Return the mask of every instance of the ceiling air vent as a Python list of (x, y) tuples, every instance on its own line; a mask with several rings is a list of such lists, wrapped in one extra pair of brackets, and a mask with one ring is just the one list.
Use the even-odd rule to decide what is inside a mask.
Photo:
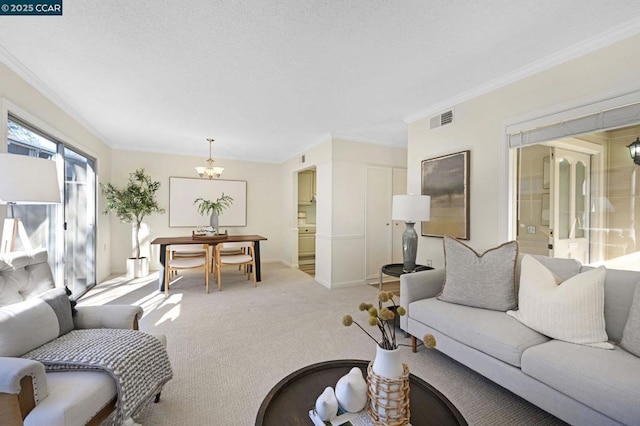
[(430, 118), (430, 129), (433, 129), (452, 124), (453, 122), (453, 109), (452, 109), (437, 115)]

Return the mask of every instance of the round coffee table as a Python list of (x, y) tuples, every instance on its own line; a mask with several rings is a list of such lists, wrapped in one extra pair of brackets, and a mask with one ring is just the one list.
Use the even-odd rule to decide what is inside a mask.
[[(307, 412), (314, 407), (317, 398), (327, 386), (334, 387), (340, 377), (348, 373), (351, 368), (358, 367), (363, 371), (363, 376), (366, 377), (366, 370), (369, 362), (360, 360), (334, 360), (314, 364), (303, 368), (287, 376), (272, 388), (263, 401), (258, 412), (256, 420), (256, 426), (284, 425), (313, 425)], [(411, 417), (410, 421), (412, 426), (431, 425), (467, 425), (466, 421), (453, 404), (435, 388), (416, 376), (410, 374), (410, 407)]]

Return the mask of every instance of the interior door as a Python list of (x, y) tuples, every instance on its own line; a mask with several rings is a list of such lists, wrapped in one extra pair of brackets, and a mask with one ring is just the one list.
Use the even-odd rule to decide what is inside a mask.
[(552, 176), (553, 183), (552, 198), (552, 210), (550, 232), (550, 256), (558, 258), (573, 258), (587, 265), (590, 261), (589, 250), (591, 221), (589, 208), (591, 191), (590, 172), (591, 156), (588, 154), (571, 151), (554, 147), (552, 155), (554, 165)]
[(366, 273), (367, 279), (378, 279), (381, 266), (391, 262), (392, 256), (391, 238), (392, 234), (391, 217), (392, 183), (392, 171), (391, 167), (373, 166), (368, 166), (366, 172)]

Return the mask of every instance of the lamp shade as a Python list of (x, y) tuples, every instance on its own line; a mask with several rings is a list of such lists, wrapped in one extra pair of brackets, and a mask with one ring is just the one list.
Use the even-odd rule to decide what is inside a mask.
[(60, 203), (60, 192), (55, 161), (45, 159), (20, 155), (2, 153), (0, 157), (0, 204), (14, 203), (19, 204), (49, 204)]
[(406, 195), (394, 195), (392, 205), (392, 220), (396, 220), (408, 222), (413, 222), (428, 221), (430, 218), (430, 196), (424, 195), (417, 195), (410, 194)]

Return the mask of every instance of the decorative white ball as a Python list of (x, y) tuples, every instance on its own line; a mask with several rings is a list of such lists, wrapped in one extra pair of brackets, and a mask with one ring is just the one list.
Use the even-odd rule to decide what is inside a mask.
[(359, 412), (366, 406), (367, 400), (367, 385), (360, 368), (354, 366), (348, 374), (339, 379), (336, 385), (335, 394), (339, 404), (342, 408), (349, 412)]
[(315, 405), (315, 410), (318, 415), (322, 421), (329, 421), (335, 418), (337, 414), (338, 408), (338, 402), (336, 396), (332, 387), (327, 387), (323, 392), (317, 399)]

